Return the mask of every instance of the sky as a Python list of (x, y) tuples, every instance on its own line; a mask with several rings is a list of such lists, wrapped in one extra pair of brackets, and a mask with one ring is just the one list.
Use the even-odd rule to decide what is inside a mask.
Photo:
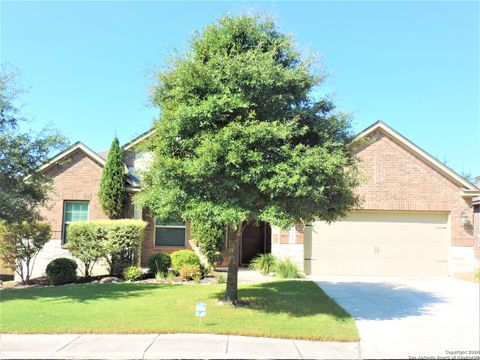
[(72, 142), (81, 141), (96, 151), (108, 149), (115, 134), (123, 144), (149, 129), (159, 110), (149, 104), (148, 91), (154, 83), (153, 75), (160, 70), (175, 49), (182, 51), (188, 50), (188, 39), (196, 32), (225, 14), (266, 13), (275, 18), (281, 31), (292, 34), (302, 49), (320, 54), (320, 64), (328, 75), (322, 91), (332, 97), (339, 110), (351, 113), (354, 130), (360, 131), (380, 119), (459, 173), (466, 175), (480, 175), (479, 2), (346, 1), (288, 2), (283, 1), (249, 2), (130, 2), (98, 1), (18, 2), (0, 1), (1, 63), (17, 69), (21, 74), (21, 84), (29, 90), (21, 97), (22, 111), (31, 121), (24, 126), (37, 131), (46, 127), (58, 127)]

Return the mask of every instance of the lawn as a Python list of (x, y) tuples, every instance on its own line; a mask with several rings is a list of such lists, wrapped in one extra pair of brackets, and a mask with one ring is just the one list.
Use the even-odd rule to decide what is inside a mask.
[[(129, 283), (68, 285), (53, 287), (0, 290), (0, 332), (5, 333), (207, 333), (341, 341), (357, 341), (359, 337), (353, 318), (324, 293), (320, 288), (310, 281), (277, 281), (239, 287), (239, 297), (248, 303), (240, 308), (219, 303), (226, 285), (212, 285), (188, 284), (182, 285)], [(195, 301), (204, 301), (207, 305), (207, 313), (201, 325), (195, 315)]]

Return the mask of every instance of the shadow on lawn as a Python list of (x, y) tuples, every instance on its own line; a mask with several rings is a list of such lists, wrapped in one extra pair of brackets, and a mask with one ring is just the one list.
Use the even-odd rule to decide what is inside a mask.
[(137, 297), (144, 295), (155, 289), (172, 287), (179, 285), (163, 284), (129, 283), (114, 283), (110, 284), (72, 284), (39, 288), (15, 289), (5, 289), (0, 292), (0, 300), (4, 302), (12, 300), (25, 300), (48, 299), (52, 301), (71, 300), (82, 302), (101, 299), (116, 300), (114, 299)]
[[(351, 318), (351, 316), (326, 295), (317, 285), (310, 281), (285, 280), (281, 281), (268, 282), (250, 286), (247, 288), (240, 287), (238, 293), (239, 298), (245, 308), (268, 313), (284, 313), (296, 317), (305, 317), (317, 315), (329, 315), (334, 317), (338, 320), (345, 320)], [(225, 295), (225, 291), (214, 295), (221, 301)]]

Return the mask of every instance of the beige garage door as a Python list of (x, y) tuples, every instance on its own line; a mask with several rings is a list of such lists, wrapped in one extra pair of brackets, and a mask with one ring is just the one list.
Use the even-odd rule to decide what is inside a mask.
[(314, 222), (312, 226), (305, 228), (305, 269), (307, 273), (322, 275), (411, 275), (415, 276), (440, 275), (447, 275), (448, 213), (418, 212), (360, 211), (353, 213), (341, 221), (336, 222), (329, 225), (324, 222)]

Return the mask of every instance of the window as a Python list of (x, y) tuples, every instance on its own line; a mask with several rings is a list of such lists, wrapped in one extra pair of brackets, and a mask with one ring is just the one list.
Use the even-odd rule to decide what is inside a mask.
[(66, 201), (64, 204), (64, 210), (63, 233), (63, 243), (67, 243), (67, 228), (70, 223), (74, 221), (84, 221), (88, 220), (89, 206), (89, 201)]
[(180, 247), (184, 247), (186, 242), (186, 226), (184, 222), (163, 222), (156, 218), (155, 225), (155, 246), (163, 247), (164, 246)]

